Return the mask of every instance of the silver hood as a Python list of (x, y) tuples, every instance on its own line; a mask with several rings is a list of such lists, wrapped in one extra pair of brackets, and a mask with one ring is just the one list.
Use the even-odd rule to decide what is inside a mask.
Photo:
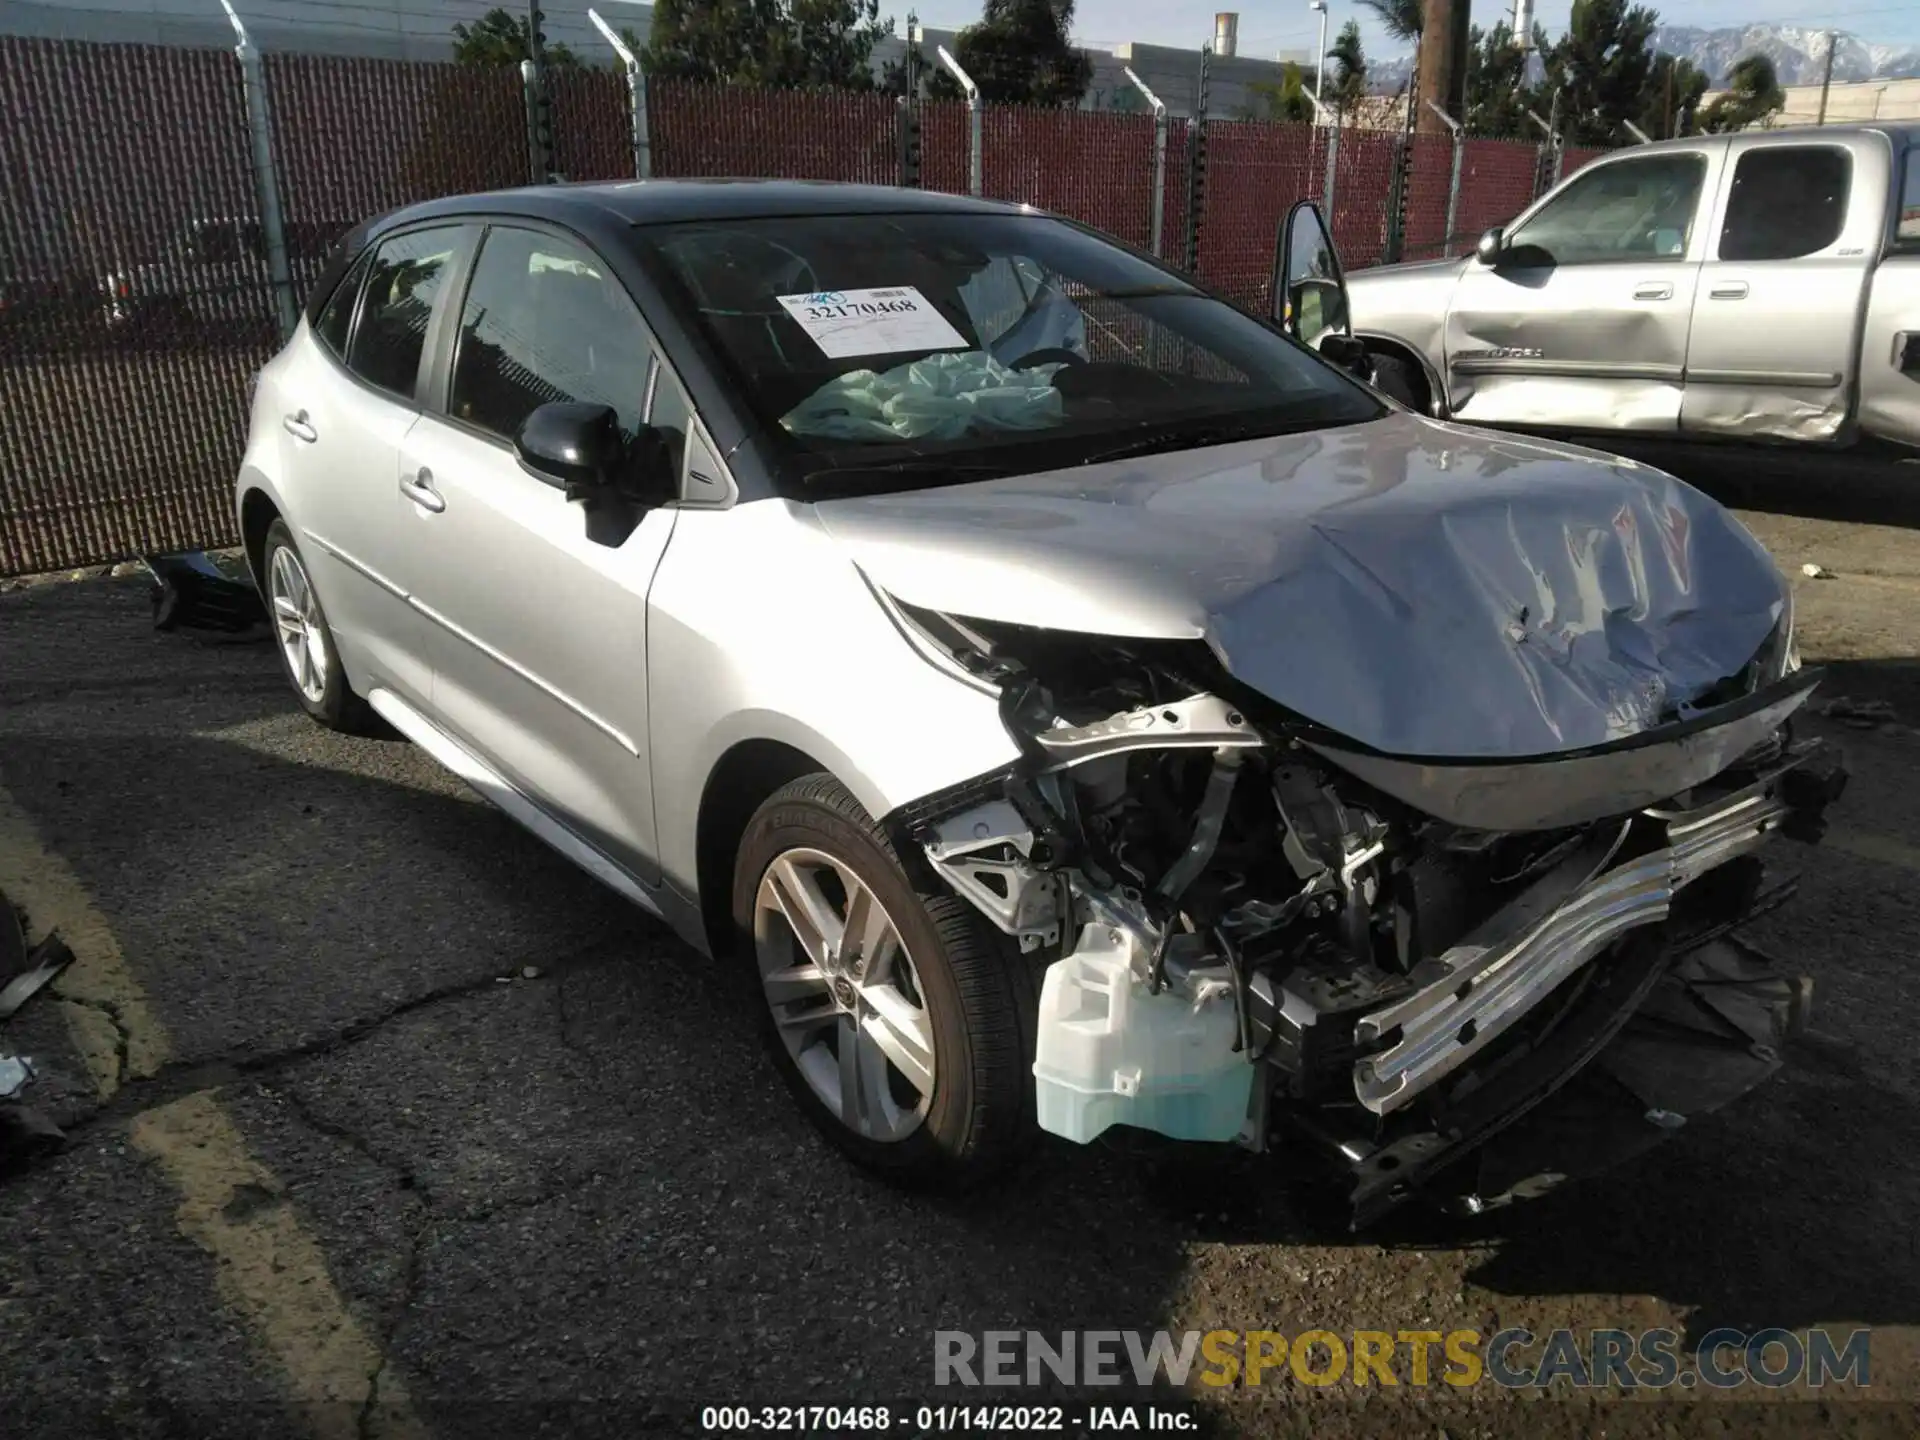
[(819, 503), (819, 519), (878, 587), (913, 606), (986, 620), (1117, 637), (1205, 640), (1234, 678), (1303, 716), (1385, 754), (1435, 758), (1516, 758), (1598, 746), (1642, 733), (1749, 663), (1780, 621), (1788, 590), (1760, 544), (1720, 505), (1661, 471), (1547, 441), (1499, 436), (1399, 413), (1365, 425), (1255, 440), (1030, 476)]

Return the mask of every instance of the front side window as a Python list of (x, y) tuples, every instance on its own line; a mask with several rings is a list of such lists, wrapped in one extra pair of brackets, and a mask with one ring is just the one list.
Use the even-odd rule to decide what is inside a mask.
[(1364, 390), (1275, 329), (1196, 289), (1189, 281), (1079, 228), (1039, 215), (875, 214), (694, 222), (639, 229), (639, 252), (687, 327), (711, 346), (726, 380), (766, 431), (785, 470), (802, 484), (884, 489), (1005, 474), (1368, 420), (1383, 412)]
[(1905, 163), (1904, 180), (1897, 223), (1897, 238), (1903, 242), (1920, 243), (1920, 147), (1908, 151)]
[(347, 356), (348, 368), (368, 383), (409, 402), (413, 400), (429, 322), (460, 239), (458, 226), (408, 232), (382, 241), (370, 259), (358, 324), (354, 327)]
[(630, 439), (643, 423), (651, 348), (634, 304), (597, 258), (575, 243), (541, 232), (496, 226), (487, 233), (464, 305), (448, 408), (456, 419), (511, 440), (529, 413), (542, 404), (561, 400), (610, 405)]
[(1845, 224), (1851, 177), (1851, 156), (1843, 149), (1831, 146), (1757, 148), (1741, 157), (1735, 168), (1717, 255), (1727, 261), (1793, 260), (1825, 249), (1838, 239)]
[(1670, 154), (1602, 164), (1578, 175), (1545, 207), (1513, 232), (1507, 242), (1514, 263), (1549, 265), (1681, 259), (1686, 255), (1707, 169), (1705, 158), (1698, 154)]

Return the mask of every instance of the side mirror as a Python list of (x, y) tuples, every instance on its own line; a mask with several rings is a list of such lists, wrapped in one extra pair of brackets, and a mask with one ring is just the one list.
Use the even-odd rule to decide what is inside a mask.
[(1275, 266), (1273, 301), (1281, 327), (1303, 343), (1325, 349), (1322, 337), (1350, 335), (1348, 296), (1331, 236), (1317, 204), (1303, 200), (1292, 207), (1283, 226)]
[(1321, 338), (1319, 351), (1332, 362), (1371, 384), (1373, 377), (1372, 358), (1363, 341), (1350, 335), (1329, 333)]
[(1496, 264), (1506, 248), (1506, 239), (1503, 227), (1495, 226), (1486, 231), (1479, 239), (1476, 246), (1476, 257), (1481, 264), (1490, 266)]
[(630, 441), (622, 431), (617, 414), (609, 405), (583, 402), (552, 402), (539, 406), (525, 418), (513, 443), (520, 466), (534, 477), (563, 490), (567, 501), (580, 503), (586, 512), (588, 537), (596, 542), (618, 546), (637, 525), (643, 512), (677, 498), (669, 445), (659, 430), (647, 425)]
[(513, 444), (521, 466), (537, 478), (564, 489), (569, 500), (588, 500), (613, 490), (625, 460), (626, 446), (614, 409), (601, 403), (553, 402), (536, 407), (523, 422)]
[(591, 505), (615, 499), (655, 506), (673, 498), (668, 449), (663, 436), (653, 427), (645, 425), (631, 442), (622, 431), (617, 414), (609, 405), (583, 402), (551, 402), (537, 407), (523, 422), (514, 443), (517, 460), (528, 473), (563, 490), (568, 500)]

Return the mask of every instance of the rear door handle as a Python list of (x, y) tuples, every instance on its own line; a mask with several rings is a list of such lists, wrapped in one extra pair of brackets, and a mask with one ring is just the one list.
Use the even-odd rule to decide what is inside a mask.
[(1634, 292), (1634, 299), (1652, 301), (1672, 299), (1674, 292), (1673, 284), (1665, 282), (1650, 282), (1639, 285)]
[(423, 466), (412, 479), (403, 475), (399, 482), (399, 488), (402, 494), (424, 509), (434, 513), (444, 512), (446, 505), (445, 498), (434, 488), (431, 472)]
[(1716, 283), (1710, 289), (1710, 298), (1728, 300), (1745, 298), (1749, 292), (1749, 283), (1742, 281)]
[(283, 428), (295, 438), (307, 443), (317, 442), (317, 432), (309, 422), (308, 413), (305, 409), (283, 416)]

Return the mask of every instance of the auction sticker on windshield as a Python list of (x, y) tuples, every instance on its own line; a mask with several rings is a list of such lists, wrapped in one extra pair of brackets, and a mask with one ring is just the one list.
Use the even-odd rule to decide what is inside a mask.
[(810, 293), (775, 297), (828, 358), (842, 358), (881, 354), (969, 348), (968, 343), (914, 286)]

